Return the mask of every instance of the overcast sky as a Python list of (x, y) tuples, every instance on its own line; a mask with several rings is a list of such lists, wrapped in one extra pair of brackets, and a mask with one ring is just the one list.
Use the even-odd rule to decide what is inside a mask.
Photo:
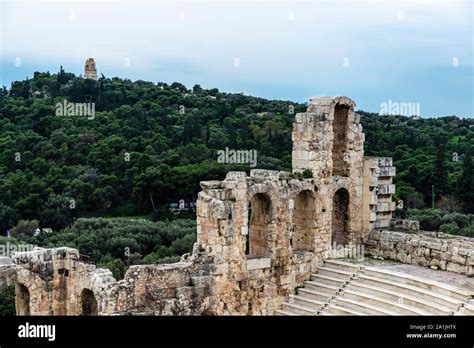
[(421, 116), (442, 116), (446, 114), (473, 117), (473, 1), (439, 1), (419, 0), (389, 1), (359, 0), (343, 1), (190, 1), (57, 1), (0, 1), (0, 36), (0, 84), (10, 86), (12, 81), (32, 76), (34, 71), (58, 72), (60, 64), (68, 71), (81, 75), (86, 57), (95, 57), (98, 71), (106, 76), (168, 82), (180, 82), (190, 88), (195, 84), (228, 92), (242, 92), (257, 96), (303, 102), (316, 95), (346, 95), (355, 100), (359, 109), (379, 113), (382, 102), (420, 102)]

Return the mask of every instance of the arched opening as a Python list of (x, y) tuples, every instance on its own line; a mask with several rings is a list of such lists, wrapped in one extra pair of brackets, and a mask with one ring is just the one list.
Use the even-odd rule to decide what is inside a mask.
[(268, 256), (268, 245), (269, 225), (271, 221), (270, 211), (271, 207), (271, 201), (269, 195), (262, 193), (257, 193), (250, 199), (248, 211), (249, 211), (249, 228), (248, 237), (246, 241), (246, 254), (250, 256)]
[(316, 215), (317, 214), (316, 207), (316, 201), (314, 192), (305, 189), (296, 196), (294, 204), (294, 227), (292, 241), (292, 245), (293, 249), (310, 251), (314, 250), (313, 245), (314, 237), (317, 230)]
[(17, 315), (30, 315), (30, 294), (28, 289), (25, 285), (21, 284), (17, 284), (16, 289), (16, 309)]
[(335, 194), (333, 200), (332, 223), (332, 243), (336, 243), (338, 245), (342, 245), (347, 244), (348, 240), (349, 226), (349, 195), (348, 191), (344, 188), (340, 188)]
[(336, 105), (334, 113), (333, 127), (333, 131), (334, 137), (332, 150), (333, 170), (333, 175), (342, 176), (346, 177), (349, 175), (348, 170), (348, 163), (345, 159), (345, 156), (347, 148), (347, 141), (348, 119), (349, 107), (342, 105)]
[(82, 311), (82, 315), (87, 316), (93, 316), (98, 314), (98, 309), (97, 302), (95, 298), (94, 294), (91, 290), (87, 289), (83, 289), (81, 295)]

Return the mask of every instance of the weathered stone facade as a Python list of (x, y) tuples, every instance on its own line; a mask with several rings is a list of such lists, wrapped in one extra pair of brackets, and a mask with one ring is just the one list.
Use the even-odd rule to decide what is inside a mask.
[(93, 58), (88, 58), (85, 63), (84, 70), (84, 78), (89, 79), (97, 80), (97, 71), (95, 62)]
[(4, 256), (0, 256), (0, 291), (2, 290), (6, 287), (16, 282), (16, 274), (15, 265), (12, 261), (11, 258)]
[(355, 102), (345, 97), (320, 97), (311, 99), (307, 112), (296, 114), (293, 130), (293, 173), (253, 169), (248, 177), (245, 172), (229, 172), (223, 181), (203, 181), (197, 202), (197, 242), (191, 255), (184, 255), (181, 262), (169, 265), (131, 266), (121, 282), (112, 278), (110, 271), (97, 269), (83, 260), (76, 250), (65, 248), (48, 250), (42, 249), (14, 256), (17, 266), (17, 314), (78, 315), (82, 314), (231, 315), (262, 315), (273, 314), (328, 255), (327, 251), (334, 245), (362, 244), (373, 228), (388, 226), (395, 206), (390, 200), (395, 188), (390, 179), (396, 174), (390, 158), (363, 158), (364, 137), (358, 115), (354, 113)]

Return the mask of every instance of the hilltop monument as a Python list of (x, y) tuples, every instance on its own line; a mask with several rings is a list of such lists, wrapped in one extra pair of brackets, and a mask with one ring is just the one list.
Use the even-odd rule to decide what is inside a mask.
[(85, 63), (84, 72), (84, 78), (88, 79), (92, 79), (97, 80), (97, 71), (95, 62), (93, 58), (88, 58)]

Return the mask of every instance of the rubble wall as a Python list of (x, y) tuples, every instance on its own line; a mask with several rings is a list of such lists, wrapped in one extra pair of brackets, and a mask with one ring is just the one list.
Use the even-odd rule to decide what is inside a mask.
[(366, 251), (373, 256), (377, 256), (400, 261), (404, 263), (444, 270), (462, 274), (470, 276), (474, 276), (474, 239), (472, 238), (454, 236), (441, 233), (428, 232), (420, 233), (409, 233), (384, 230), (374, 230), (369, 233), (369, 237), (366, 243)]
[(16, 281), (16, 274), (15, 265), (11, 259), (10, 257), (2, 256), (0, 256), (0, 291), (1, 291), (10, 285), (15, 283)]

